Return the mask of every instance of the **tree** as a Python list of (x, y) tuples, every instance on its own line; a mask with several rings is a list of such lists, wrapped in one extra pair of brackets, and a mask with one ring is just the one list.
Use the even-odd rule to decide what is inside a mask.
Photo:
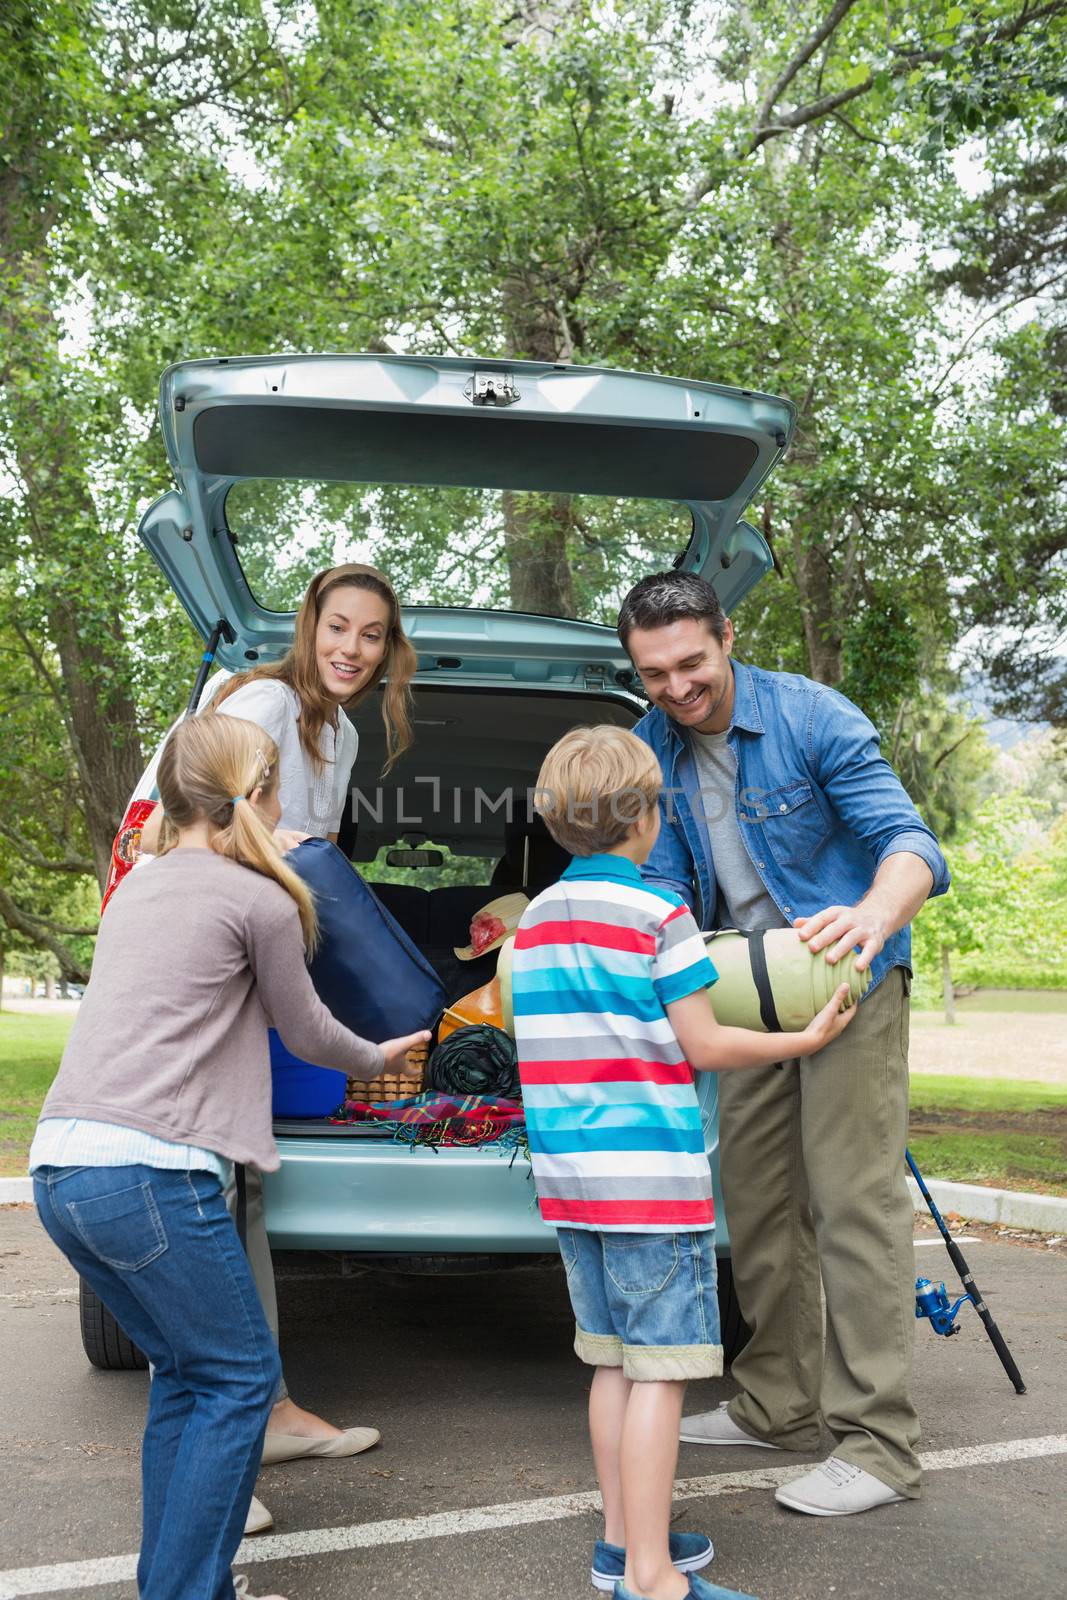
[[(0, 175), (0, 450), (11, 493), (0, 508), (0, 565), (16, 696), (13, 727), (24, 759), (0, 781), (19, 880), (18, 914), (74, 928), (53, 897), (69, 858), (91, 863), (98, 881), (141, 754), (182, 700), (195, 653), (184, 622), (133, 538), (138, 510), (169, 478), (152, 415), (158, 371), (172, 359), (217, 351), (399, 348), (648, 368), (790, 393), (801, 409), (796, 448), (754, 510), (777, 564), (738, 617), (748, 654), (843, 687), (871, 711), (930, 805), (963, 818), (972, 740), (950, 711), (950, 651), (1001, 594), (1054, 623), (1057, 592), (1039, 557), (1053, 543), (1063, 427), (1051, 345), (1034, 326), (997, 330), (990, 366), (960, 364), (959, 302), (968, 285), (937, 277), (933, 251), (948, 243), (980, 273), (981, 223), (944, 156), (979, 135), (1005, 172), (1036, 126), (1052, 129), (1052, 80), (1062, 53), (1063, 0), (990, 0), (981, 10), (925, 0), (907, 10), (870, 1), (725, 3), (707, 13), (679, 0), (645, 0), (621, 12), (579, 0), (451, 0), (433, 9), (405, 0), (382, 7), (224, 0), (14, 1), (0, 22), (6, 150)], [(402, 487), (357, 495), (266, 484), (241, 486), (260, 533), (240, 546), (253, 587), (291, 605), (307, 564), (365, 537), (408, 593), (610, 618), (630, 577), (671, 562), (686, 538), (675, 509), (511, 495), (495, 506), (462, 491), (422, 499)], [(1005, 495), (1006, 463), (1023, 467), (1018, 496)], [(983, 649), (1010, 611), (990, 611)], [(307, 539), (298, 559), (290, 536), (295, 514)]]
[(950, 893), (927, 902), (912, 928), (917, 964), (941, 973), (945, 1022), (955, 1023), (955, 998), (952, 971), (952, 955), (983, 949), (996, 937), (1002, 944), (1030, 940), (1035, 932), (1026, 912), (1033, 904), (1035, 864), (1019, 854), (1019, 830), (1026, 808), (995, 803), (985, 806), (978, 814), (971, 832), (946, 851), (953, 879)]
[[(0, 251), (6, 275), (0, 321), (0, 430), (4, 469), (16, 490), (4, 520), (5, 563), (17, 578), (8, 595), (28, 665), (53, 699), (69, 740), (96, 878), (103, 885), (115, 828), (141, 768), (134, 658), (126, 631), (136, 607), (125, 560), (129, 529), (110, 524), (98, 478), (104, 439), (112, 446), (124, 431), (123, 394), (64, 350), (64, 320), (96, 238), (131, 192), (169, 159), (187, 175), (183, 133), (191, 114), (232, 99), (272, 54), (273, 43), (258, 6), (238, 0), (213, 0), (212, 6), (135, 0), (119, 9), (54, 0), (38, 6), (14, 0), (0, 21), (5, 149), (0, 177)], [(123, 485), (128, 519), (130, 485)]]

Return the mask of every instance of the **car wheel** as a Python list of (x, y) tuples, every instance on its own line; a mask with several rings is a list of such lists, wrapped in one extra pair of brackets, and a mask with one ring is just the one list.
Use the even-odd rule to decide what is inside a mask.
[(744, 1348), (750, 1336), (750, 1331), (742, 1317), (735, 1286), (731, 1259), (721, 1256), (718, 1260), (718, 1293), (721, 1333), (725, 1364), (729, 1365)]
[(89, 1285), (82, 1279), (80, 1283), (80, 1322), (83, 1347), (88, 1359), (95, 1367), (105, 1370), (145, 1370), (148, 1365), (147, 1359), (139, 1348), (127, 1337), (118, 1323)]

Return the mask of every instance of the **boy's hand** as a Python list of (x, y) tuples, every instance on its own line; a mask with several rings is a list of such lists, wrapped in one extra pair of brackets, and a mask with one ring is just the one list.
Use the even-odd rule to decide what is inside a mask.
[(853, 1020), (859, 1007), (854, 1003), (849, 1003), (847, 1009), (841, 1010), (851, 992), (848, 984), (841, 984), (831, 999), (801, 1034), (797, 1036), (797, 1055), (813, 1054), (835, 1040)]
[(402, 1065), (408, 1050), (429, 1040), (431, 1035), (429, 1030), (421, 1030), (410, 1035), (381, 1042), (380, 1047), (385, 1058), (385, 1065), (387, 1069)]

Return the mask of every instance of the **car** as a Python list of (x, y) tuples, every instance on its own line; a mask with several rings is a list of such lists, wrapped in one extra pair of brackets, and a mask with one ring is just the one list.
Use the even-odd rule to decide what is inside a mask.
[[(339, 842), (456, 997), (485, 979), (454, 959), (476, 910), (507, 889), (539, 890), (564, 864), (527, 804), (545, 751), (568, 727), (602, 721), (631, 727), (647, 708), (610, 620), (624, 591), (644, 572), (673, 564), (705, 575), (729, 613), (773, 565), (768, 545), (743, 513), (790, 444), (796, 411), (785, 398), (698, 381), (585, 366), (378, 354), (199, 359), (179, 362), (162, 375), (161, 431), (177, 485), (146, 510), (139, 532), (218, 666), (234, 672), (281, 655), (291, 640), (296, 605), (312, 572), (339, 559), (371, 559), (391, 574), (405, 603), (404, 624), (419, 657), (413, 684), (415, 745), (379, 784), (385, 752), (381, 720), (366, 702), (356, 715), (361, 741), (350, 808)], [(265, 1181), (266, 1225), (275, 1249), (340, 1252), (389, 1270), (483, 1269), (551, 1254), (556, 1235), (538, 1216), (527, 1161), (493, 1147), (413, 1149), (366, 1125), (337, 1126), (323, 1118), (281, 1121), (274, 1127), (282, 1166)], [(543, 614), (514, 542), (536, 523), (553, 535), (553, 518), (578, 531), (583, 552), (571, 585), (594, 619)], [(703, 1073), (699, 1090), (715, 1186), (724, 1338), (728, 1354), (745, 1336), (733, 1294), (717, 1164), (716, 1078)], [(82, 1328), (89, 1359), (101, 1367), (137, 1364), (137, 1354), (85, 1289)], [(529, 610), (504, 605), (517, 589)]]

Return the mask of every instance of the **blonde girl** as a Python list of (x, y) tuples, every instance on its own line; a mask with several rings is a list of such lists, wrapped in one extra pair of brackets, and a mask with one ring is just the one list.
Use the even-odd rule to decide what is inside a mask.
[(138, 1575), (140, 1600), (229, 1599), (235, 1592), (229, 1566), (242, 1534), (279, 1373), (277, 1351), (222, 1192), (234, 1161), (269, 1172), (279, 1165), (272, 1134), (267, 1014), (301, 1054), (348, 1072), (381, 1071), (426, 1034), (371, 1045), (338, 1024), (315, 995), (303, 960), (316, 940), (315, 910), (307, 890), (282, 860), (268, 823), (279, 811), (278, 748), (259, 726), (230, 716), (190, 719), (170, 734), (158, 768), (161, 800), (175, 839), (152, 869), (132, 874), (101, 923), (91, 978), (30, 1150), (35, 1198), (46, 1231), (153, 1364), (142, 1459), (143, 1523)]

